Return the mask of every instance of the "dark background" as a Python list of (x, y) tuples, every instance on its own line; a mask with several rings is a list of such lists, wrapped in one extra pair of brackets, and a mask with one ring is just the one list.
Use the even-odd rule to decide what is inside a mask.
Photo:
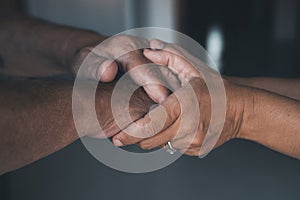
[[(155, 172), (144, 174), (128, 174), (116, 171), (105, 166), (94, 159), (86, 150), (79, 141), (54, 154), (23, 168), (4, 175), (0, 177), (0, 199), (10, 200), (21, 199), (70, 199), (74, 200), (81, 199), (216, 199), (279, 199), (300, 199), (300, 161), (290, 158), (248, 141), (236, 140), (228, 143), (214, 151), (204, 159), (182, 156), (178, 161), (163, 169)], [(223, 74), (248, 77), (253, 76), (300, 77), (299, 61), (300, 21), (300, 3), (296, 0), (256, 0), (248, 1), (232, 0), (188, 1), (179, 1), (180, 31), (190, 36), (205, 46), (207, 33), (210, 26), (215, 24), (221, 27), (224, 35), (225, 47), (222, 58)]]
[(249, 1), (227, 0), (194, 1), (190, 0), (183, 3), (185, 11), (183, 15), (182, 26), (183, 32), (197, 40), (201, 44), (205, 44), (207, 32), (209, 27), (214, 24), (218, 25), (223, 29), (225, 44), (225, 51), (223, 57), (223, 73), (228, 75), (243, 76), (265, 76), (288, 77), (299, 77), (300, 73), (300, 69), (299, 65), (300, 61), (299, 57), (300, 43), (300, 12), (299, 8), (300, 3), (296, 0), (277, 1), (271, 0), (253, 0)]

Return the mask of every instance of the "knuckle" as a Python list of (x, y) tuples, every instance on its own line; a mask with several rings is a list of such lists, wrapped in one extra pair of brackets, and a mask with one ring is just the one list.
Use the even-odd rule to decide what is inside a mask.
[(199, 147), (202, 143), (202, 139), (200, 137), (196, 136), (193, 141), (192, 144), (194, 146)]
[(186, 152), (185, 153), (186, 155), (193, 156), (200, 156), (200, 150), (196, 149), (191, 149)]
[(125, 144), (123, 145), (128, 145), (128, 140), (126, 136), (124, 136), (117, 139), (120, 141), (121, 141), (121, 143)]
[(139, 145), (141, 149), (146, 150), (150, 150), (151, 148), (150, 144), (147, 142), (140, 142), (140, 144)]
[(195, 156), (199, 156), (202, 155), (200, 151), (201, 150), (196, 150), (195, 155)]
[(126, 133), (125, 133), (121, 135), (120, 136), (120, 137), (116, 139), (120, 140), (123, 144), (128, 145), (133, 143), (133, 137)]
[(161, 80), (162, 76), (162, 74), (159, 68), (157, 67), (150, 67), (147, 69), (148, 71), (147, 73), (149, 77), (153, 79), (154, 78), (157, 80)]

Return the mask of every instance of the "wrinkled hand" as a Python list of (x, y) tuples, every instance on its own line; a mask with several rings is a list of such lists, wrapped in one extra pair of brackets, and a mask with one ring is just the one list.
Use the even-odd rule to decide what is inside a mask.
[[(227, 105), (224, 101), (226, 112), (225, 124), (222, 130), (219, 123), (210, 125), (212, 113), (211, 104), (212, 106), (212, 100), (206, 83), (210, 81), (211, 84), (218, 79), (217, 74), (198, 59), (189, 54), (187, 51), (176, 45), (172, 44), (167, 44), (157, 40), (153, 40), (150, 45), (152, 50), (144, 50), (144, 54), (148, 59), (157, 64), (168, 67), (177, 76), (181, 83), (181, 87), (172, 94), (160, 105), (151, 111), (141, 119), (130, 125), (120, 133), (113, 137), (113, 141), (116, 146), (120, 146), (138, 143), (142, 149), (151, 149), (163, 146), (171, 140), (173, 147), (188, 155), (201, 155), (207, 153), (200, 151), (204, 138), (210, 132), (215, 133), (223, 131), (216, 144), (212, 144), (214, 148), (235, 137), (239, 132), (239, 128), (242, 122), (242, 114), (243, 94), (241, 89), (237, 86), (223, 79), (226, 91)], [(213, 93), (222, 95), (222, 88), (215, 87)], [(201, 73), (197, 70), (195, 66), (199, 67)], [(198, 116), (198, 109), (200, 112), (200, 116)], [(163, 125), (164, 119), (166, 119)]]
[[(118, 65), (123, 72), (127, 72), (136, 67), (142, 65), (149, 64), (150, 62), (143, 54), (143, 49), (149, 47), (149, 43), (147, 39), (126, 35), (119, 35), (108, 38), (98, 46), (85, 47), (81, 50), (76, 59), (74, 66), (74, 73), (77, 72), (83, 60), (89, 55), (88, 65), (84, 66), (80, 74), (81, 78), (97, 80), (104, 82), (109, 82), (115, 79), (118, 72)], [(135, 83), (143, 87), (148, 95), (156, 102), (159, 103), (163, 102), (169, 94), (169, 90), (164, 87), (165, 82), (171, 83), (171, 85), (179, 85), (178, 81), (172, 73), (163, 76), (161, 71), (146, 67), (143, 67), (134, 73), (130, 74), (131, 77)], [(169, 77), (169, 80), (163, 80), (163, 77)], [(159, 84), (152, 84), (157, 83)]]
[[(137, 89), (133, 94), (129, 102), (129, 112), (131, 118), (128, 118), (124, 110), (128, 103), (125, 99), (127, 92), (130, 88), (137, 88), (136, 84), (131, 80), (127, 78), (125, 84), (121, 85), (120, 92), (118, 95), (117, 103), (112, 111), (111, 102), (113, 90), (115, 86), (115, 82), (107, 83), (99, 83), (95, 96), (94, 100), (95, 104), (93, 105), (89, 95), (86, 95), (88, 90), (91, 90), (93, 83), (90, 81), (83, 81), (79, 89), (78, 87), (75, 94), (76, 99), (73, 103), (75, 109), (74, 111), (80, 119), (76, 121), (80, 127), (81, 132), (82, 136), (88, 136), (96, 138), (103, 138), (110, 137), (118, 133), (123, 128), (127, 126), (136, 120), (144, 116), (149, 110), (149, 109), (154, 103), (148, 96), (142, 88)], [(113, 116), (117, 116), (119, 120), (122, 120), (122, 124), (117, 124)], [(96, 109), (97, 120), (93, 120), (93, 116), (91, 113)], [(99, 133), (99, 124), (102, 130)]]

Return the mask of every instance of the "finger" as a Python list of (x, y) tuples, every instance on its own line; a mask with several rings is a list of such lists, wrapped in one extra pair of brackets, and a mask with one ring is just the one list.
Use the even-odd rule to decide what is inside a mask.
[(154, 39), (150, 41), (149, 45), (152, 50), (165, 50), (170, 52), (176, 55), (180, 55), (188, 58), (192, 58), (193, 56), (186, 50), (177, 44), (173, 43), (168, 43), (158, 39)]
[(177, 90), (181, 87), (181, 83), (177, 76), (170, 70), (168, 68), (164, 67), (160, 67), (160, 70), (164, 80), (165, 80), (168, 85), (168, 87), (172, 92)]
[(187, 149), (182, 149), (179, 151), (183, 154), (191, 156), (199, 156), (200, 154), (200, 148), (191, 148)]
[(88, 56), (83, 62), (80, 66), (77, 76), (83, 79), (88, 79), (106, 82), (110, 81), (114, 79), (117, 73), (118, 69), (117, 63), (113, 60), (97, 55), (92, 52), (90, 52)]
[(151, 99), (155, 102), (160, 104), (163, 103), (170, 93), (170, 92), (165, 86), (167, 85), (164, 83), (160, 83), (158, 82), (163, 82), (163, 80), (152, 80), (148, 82), (152, 83), (150, 82), (155, 82), (155, 84), (151, 84), (145, 83), (145, 85), (143, 87), (145, 91)]
[(180, 124), (179, 119), (177, 119), (177, 121), (171, 125), (171, 126), (161, 132), (157, 134), (152, 137), (140, 141), (139, 145), (142, 149), (149, 150), (154, 148), (159, 147), (164, 145), (170, 141), (172, 141), (177, 134), (179, 124)]
[(192, 64), (182, 57), (166, 50), (158, 50), (156, 51), (147, 49), (143, 51), (145, 56), (146, 57), (154, 63), (157, 64), (167, 66), (173, 73), (177, 75), (180, 81), (184, 83), (190, 80), (194, 77), (200, 77), (199, 73)]
[(159, 75), (161, 76), (160, 79), (160, 80), (164, 80), (167, 85), (166, 87), (172, 91), (174, 91), (180, 88), (181, 84), (177, 76), (178, 75), (175, 75), (172, 71), (165, 67), (161, 67), (163, 66), (159, 67), (160, 73)]
[(149, 45), (152, 50), (166, 50), (174, 54), (183, 56), (188, 58), (189, 59), (193, 59), (194, 57), (188, 51), (177, 44), (175, 43), (168, 43), (158, 39), (154, 39), (150, 41)]
[(159, 67), (155, 65), (148, 63), (151, 61), (147, 60), (148, 65), (147, 63), (146, 66), (144, 63), (134, 67), (129, 68), (130, 77), (132, 78), (134, 82), (143, 87), (150, 98), (157, 103), (161, 103), (167, 98), (170, 93), (170, 92), (167, 87), (168, 85), (163, 77)]
[(172, 146), (176, 149), (182, 150), (186, 150), (190, 148), (191, 148), (191, 147), (193, 140), (192, 138), (187, 136), (182, 136), (184, 137), (176, 138), (173, 140), (172, 141)]
[[(151, 137), (161, 131), (171, 126), (177, 119), (180, 115), (180, 111), (181, 112), (179, 103), (175, 95), (171, 94), (163, 103), (152, 110), (142, 118), (131, 124), (118, 134), (114, 136), (113, 140), (116, 146), (121, 146), (136, 143), (146, 138)], [(121, 141), (119, 142), (116, 141)]]
[(148, 95), (153, 100), (157, 103), (162, 103), (166, 99), (170, 92), (166, 87), (167, 85), (163, 78), (161, 73), (157, 65), (154, 65), (143, 55), (142, 50), (135, 50), (121, 56), (117, 60), (123, 68), (125, 72), (129, 72), (130, 76), (135, 83), (143, 87)]
[(180, 119), (176, 119), (178, 120), (168, 128), (152, 137), (141, 141), (139, 145), (142, 149), (146, 149), (148, 150), (164, 145), (168, 142), (171, 142), (173, 147), (176, 149), (182, 149), (182, 150), (190, 148), (193, 143), (195, 134), (186, 134), (178, 132), (180, 131), (179, 125), (181, 125)]
[(189, 62), (194, 64), (196, 66), (194, 66), (197, 71), (200, 69), (201, 69), (202, 74), (204, 69), (206, 72), (208, 69), (208, 73), (214, 73), (216, 72), (213, 68), (208, 66), (205, 62), (201, 61), (201, 60), (190, 53), (185, 49), (179, 45), (175, 43), (167, 43), (163, 41), (156, 39), (152, 39), (154, 40), (150, 41), (149, 45), (152, 50), (164, 50), (172, 53), (175, 55), (177, 55), (182, 57), (189, 61)]
[(100, 65), (98, 74), (99, 76), (100, 81), (105, 82), (109, 82), (114, 80), (117, 74), (118, 70), (118, 66), (116, 62), (112, 60), (106, 60)]
[(119, 133), (115, 136), (114, 136), (112, 140), (115, 146), (124, 146), (128, 145), (135, 144), (142, 140), (142, 138), (140, 138), (134, 137), (130, 135), (123, 131), (122, 131)]
[[(211, 72), (216, 72), (210, 67), (209, 67), (203, 62), (199, 59), (188, 52), (187, 50), (175, 43), (167, 43), (163, 41), (156, 39), (152, 39), (154, 40), (150, 41), (149, 45), (152, 50), (158, 50), (156, 49), (162, 50), (169, 51), (167, 52), (173, 53), (173, 54), (183, 58), (193, 64), (193, 68), (199, 72), (200, 67), (203, 70), (208, 70)], [(198, 73), (199, 75), (201, 74), (199, 73)]]

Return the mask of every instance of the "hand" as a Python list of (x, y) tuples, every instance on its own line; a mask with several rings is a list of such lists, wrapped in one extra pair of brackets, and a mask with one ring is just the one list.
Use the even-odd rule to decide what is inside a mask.
[[(243, 103), (247, 97), (247, 95), (242, 88), (227, 81), (223, 80), (225, 85), (227, 102), (226, 107), (226, 116), (223, 131), (219, 124), (210, 124), (212, 113), (211, 107), (212, 101), (206, 82), (217, 80), (217, 74), (202, 62), (177, 45), (164, 43), (155, 39), (150, 45), (153, 50), (144, 50), (144, 54), (148, 59), (157, 64), (167, 66), (173, 73), (177, 75), (181, 83), (181, 87), (172, 94), (160, 105), (148, 113), (146, 116), (127, 127), (124, 131), (114, 136), (113, 141), (116, 146), (127, 145), (137, 143), (144, 149), (151, 149), (163, 146), (171, 140), (173, 147), (188, 155), (201, 155), (207, 153), (200, 151), (205, 135), (211, 132), (222, 132), (220, 137), (213, 146), (216, 147), (235, 137), (239, 134), (243, 116)], [(197, 108), (200, 112), (199, 122), (194, 120), (197, 118)], [(162, 126), (160, 121), (164, 121), (164, 110), (166, 113), (166, 120)], [(216, 87), (216, 94), (223, 92)], [(197, 65), (200, 69), (201, 73), (192, 65)], [(196, 102), (193, 97), (194, 93), (196, 94)], [(202, 75), (205, 75), (205, 82)], [(188, 87), (192, 85), (192, 90)]]
[[(96, 138), (103, 138), (110, 137), (118, 133), (123, 128), (127, 126), (136, 120), (144, 116), (149, 110), (149, 109), (154, 103), (147, 95), (142, 88), (137, 89), (133, 94), (130, 100), (129, 105), (129, 111), (131, 118), (128, 118), (124, 111), (124, 107), (128, 106), (128, 102), (125, 99), (127, 92), (129, 88), (137, 88), (136, 84), (131, 80), (127, 79), (125, 83), (120, 86), (120, 93), (118, 93), (118, 104), (114, 105), (115, 106), (113, 112), (111, 107), (111, 100), (113, 91), (115, 84), (114, 82), (108, 83), (99, 83), (96, 93), (95, 98), (95, 108), (91, 103), (92, 100), (85, 93), (92, 88), (93, 83), (90, 81), (85, 81), (81, 86), (81, 88), (77, 88), (77, 96), (75, 113), (78, 112), (77, 115), (81, 119), (76, 121), (81, 123), (79, 125), (81, 128), (81, 130), (85, 130), (82, 136), (86, 136), (85, 135)], [(96, 109), (97, 119), (99, 120), (93, 120), (91, 115), (92, 109)], [(122, 120), (122, 124), (117, 124), (114, 118), (116, 115), (121, 122)], [(99, 133), (97, 128), (100, 124), (102, 131)], [(114, 116), (113, 117), (113, 113), (114, 110)]]
[[(109, 82), (115, 79), (118, 71), (118, 65), (121, 66), (121, 70), (127, 72), (136, 67), (141, 65), (148, 64), (150, 61), (143, 55), (143, 51), (141, 50), (149, 46), (147, 39), (124, 35), (118, 35), (107, 39), (100, 46), (92, 46), (83, 48), (77, 56), (74, 66), (74, 73), (76, 73), (84, 59), (90, 52), (89, 59), (90, 65), (85, 67), (83, 73), (82, 72), (83, 78), (98, 80), (105, 82)], [(169, 94), (169, 90), (162, 86), (166, 84), (165, 81), (173, 86), (179, 85), (177, 78), (172, 73), (164, 74), (164, 77), (168, 77), (168, 80), (163, 80), (162, 72), (156, 69), (147, 67), (144, 67), (138, 70), (138, 73), (130, 74), (135, 83), (143, 87), (148, 95), (156, 102), (159, 103), (163, 102)], [(150, 84), (154, 82), (159, 84)]]

